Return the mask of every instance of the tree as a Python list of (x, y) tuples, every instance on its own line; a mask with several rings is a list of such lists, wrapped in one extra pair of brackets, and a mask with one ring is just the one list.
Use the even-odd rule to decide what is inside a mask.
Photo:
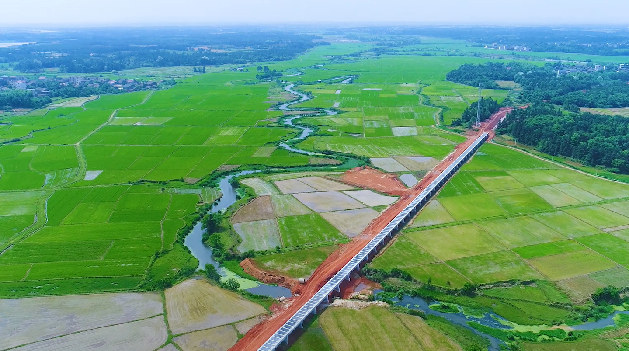
[(222, 215), (216, 212), (214, 213), (209, 213), (204, 216), (202, 220), (202, 228), (206, 230), (206, 232), (211, 234), (212, 233), (216, 232), (220, 227), (220, 226), (222, 219)]
[(240, 289), (240, 283), (234, 278), (229, 278), (223, 283), (223, 287), (227, 289), (232, 291), (236, 291)]
[(461, 294), (466, 296), (473, 297), (476, 295), (476, 286), (468, 282), (467, 281), (461, 290)]
[(220, 283), (220, 276), (214, 265), (210, 264), (206, 264), (205, 267), (206, 276), (212, 281), (216, 283)]
[(610, 304), (611, 305), (617, 305), (621, 304), (622, 300), (620, 296), (620, 289), (610, 285), (606, 287), (597, 289), (597, 291), (591, 295), (593, 301), (598, 305)]

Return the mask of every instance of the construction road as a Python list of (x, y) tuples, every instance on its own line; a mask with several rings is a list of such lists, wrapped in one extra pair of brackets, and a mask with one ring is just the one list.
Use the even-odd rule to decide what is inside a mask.
[(360, 235), (354, 238), (350, 243), (342, 245), (325, 260), (315, 271), (309, 279), (298, 291), (299, 295), (291, 299), (284, 309), (277, 312), (269, 319), (255, 326), (240, 340), (230, 349), (231, 351), (250, 350), (257, 350), (294, 315), (338, 272), (355, 256), (407, 206), (469, 147), (473, 144), (476, 139), (486, 131), (491, 139), (494, 135), (493, 130), (511, 109), (504, 108), (492, 115), (487, 122), (483, 122), (479, 129), (470, 132), (464, 142), (456, 146), (453, 152), (444, 159), (434, 168), (416, 185), (372, 222)]

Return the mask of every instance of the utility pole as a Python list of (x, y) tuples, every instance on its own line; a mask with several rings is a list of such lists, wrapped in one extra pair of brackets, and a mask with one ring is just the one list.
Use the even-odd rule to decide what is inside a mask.
[(476, 125), (479, 129), (480, 127), (480, 106), (482, 98), (482, 88), (480, 82), (479, 85), (479, 99), (477, 105), (477, 112)]

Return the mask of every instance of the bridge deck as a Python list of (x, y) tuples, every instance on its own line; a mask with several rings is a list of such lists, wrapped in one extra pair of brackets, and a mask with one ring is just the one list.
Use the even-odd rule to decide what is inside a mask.
[(282, 342), (287, 341), (289, 336), (296, 328), (301, 326), (304, 320), (311, 314), (316, 313), (316, 308), (322, 303), (328, 300), (328, 296), (335, 291), (340, 289), (340, 285), (345, 279), (349, 279), (352, 272), (360, 268), (361, 263), (368, 261), (370, 254), (377, 252), (379, 245), (385, 242), (386, 238), (391, 236), (427, 204), (428, 202), (446, 183), (471, 157), (488, 138), (489, 133), (483, 133), (436, 178), (380, 232), (373, 238), (341, 269), (324, 285), (263, 344), (259, 349), (263, 351), (275, 350)]

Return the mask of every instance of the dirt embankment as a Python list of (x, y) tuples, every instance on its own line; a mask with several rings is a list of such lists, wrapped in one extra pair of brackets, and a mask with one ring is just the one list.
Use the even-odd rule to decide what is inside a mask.
[(288, 288), (294, 293), (298, 293), (300, 289), (300, 285), (298, 280), (282, 275), (275, 273), (265, 271), (255, 266), (254, 261), (248, 258), (240, 262), (240, 265), (246, 273), (254, 277), (260, 281), (266, 284), (272, 284)]
[(379, 192), (397, 196), (402, 196), (408, 193), (408, 190), (404, 184), (393, 174), (388, 174), (367, 166), (359, 167), (346, 171), (339, 180), (346, 184), (363, 188), (367, 188), (375, 190)]

